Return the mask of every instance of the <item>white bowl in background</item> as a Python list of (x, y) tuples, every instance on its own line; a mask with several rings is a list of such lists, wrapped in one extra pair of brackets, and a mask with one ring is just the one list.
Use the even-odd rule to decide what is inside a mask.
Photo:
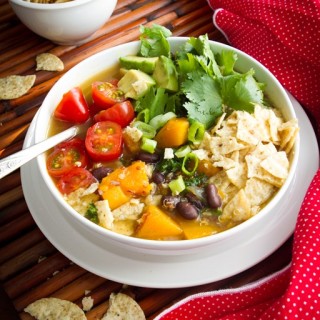
[(23, 0), (9, 0), (11, 7), (20, 20), (24, 24), (31, 30), (37, 34), (54, 42), (61, 45), (78, 45), (87, 41), (90, 36), (106, 23), (112, 14), (117, 4), (117, 0), (78, 0), (62, 3), (44, 4), (27, 2)]
[[(152, 256), (184, 255), (198, 253), (205, 250), (210, 246), (210, 252), (214, 254), (222, 250), (226, 250), (236, 246), (240, 242), (244, 243), (250, 240), (253, 235), (260, 232), (270, 224), (277, 224), (279, 220), (278, 212), (282, 210), (285, 204), (284, 200), (292, 190), (292, 184), (295, 174), (299, 152), (299, 137), (293, 149), (290, 171), (287, 180), (270, 202), (255, 216), (233, 228), (217, 234), (198, 239), (174, 241), (162, 241), (139, 239), (119, 234), (103, 228), (93, 223), (76, 212), (64, 199), (54, 184), (47, 171), (45, 154), (38, 156), (36, 165), (44, 181), (45, 187), (53, 197), (52, 207), (56, 208), (83, 236), (102, 247), (106, 245), (112, 245), (115, 249), (121, 247), (129, 250), (123, 250), (123, 254), (129, 251)], [(76, 86), (80, 85), (93, 76), (117, 64), (120, 56), (138, 53), (139, 41), (125, 44), (103, 51), (84, 60), (67, 72), (50, 90), (38, 112), (33, 136), (36, 143), (46, 139), (50, 120), (54, 110), (65, 92)], [(296, 118), (295, 112), (287, 93), (275, 77), (263, 66), (253, 58), (238, 50), (224, 44), (211, 41), (214, 51), (219, 53), (223, 50), (233, 50), (238, 56), (236, 67), (237, 71), (246, 72), (252, 67), (255, 71), (255, 75), (259, 82), (266, 83), (266, 92), (273, 105), (279, 108), (286, 119)], [(173, 52), (189, 38), (173, 37), (169, 39)]]

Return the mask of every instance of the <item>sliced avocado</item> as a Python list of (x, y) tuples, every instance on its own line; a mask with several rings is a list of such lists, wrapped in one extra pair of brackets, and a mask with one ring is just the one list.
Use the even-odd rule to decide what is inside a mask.
[(126, 69), (137, 69), (149, 74), (152, 74), (154, 70), (156, 62), (158, 59), (158, 57), (149, 57), (129, 56), (123, 56), (125, 57), (120, 57), (120, 66)]
[(139, 70), (131, 69), (126, 72), (123, 77), (119, 80), (118, 84), (118, 88), (124, 92), (126, 98), (131, 98), (136, 100), (140, 98), (146, 94), (150, 87), (156, 84), (155, 80), (152, 77), (145, 73)]
[(174, 92), (178, 91), (178, 75), (173, 61), (169, 58), (164, 56), (160, 56), (157, 61), (155, 67), (155, 69), (152, 75), (156, 82), (158, 86), (163, 88)]

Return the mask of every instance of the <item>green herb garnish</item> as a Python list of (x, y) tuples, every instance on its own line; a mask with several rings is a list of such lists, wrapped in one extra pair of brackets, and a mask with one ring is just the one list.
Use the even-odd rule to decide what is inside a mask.
[(99, 223), (98, 212), (97, 208), (96, 207), (92, 201), (88, 206), (88, 208), (85, 214), (85, 217), (91, 221), (97, 224)]
[(212, 49), (207, 35), (199, 36), (198, 38), (192, 37), (175, 53), (170, 53), (170, 45), (167, 38), (171, 35), (171, 31), (159, 25), (154, 25), (150, 28), (146, 27), (140, 27), (141, 35), (141, 44), (139, 55), (147, 57), (154, 57), (163, 55), (172, 59), (177, 69), (179, 78), (179, 91), (174, 93), (158, 91), (158, 88), (153, 88), (145, 98), (140, 99), (137, 103), (137, 112), (148, 108), (151, 114), (150, 119), (155, 115), (170, 111), (177, 112), (178, 109), (180, 114), (186, 114), (190, 120), (195, 120), (205, 125), (206, 129), (213, 125), (218, 117), (227, 110), (241, 110), (252, 112), (255, 104), (263, 104), (264, 100), (263, 92), (264, 86), (255, 80), (253, 69), (245, 73), (240, 73), (235, 70), (237, 55), (234, 51), (223, 51), (216, 55)]

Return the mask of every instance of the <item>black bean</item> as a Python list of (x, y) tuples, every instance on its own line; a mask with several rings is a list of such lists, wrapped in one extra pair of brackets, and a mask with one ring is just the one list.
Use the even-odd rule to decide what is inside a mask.
[(137, 155), (136, 158), (138, 160), (140, 160), (147, 163), (154, 163), (158, 162), (160, 158), (159, 154), (155, 153), (152, 154), (147, 152), (140, 151)]
[(205, 205), (202, 202), (196, 195), (191, 192), (187, 192), (185, 195), (185, 196), (188, 200), (191, 203), (199, 209), (199, 210), (203, 209)]
[(179, 214), (184, 218), (188, 220), (193, 220), (197, 218), (198, 216), (198, 211), (196, 207), (192, 204), (189, 202), (184, 201), (180, 201), (176, 206), (176, 208)]
[(208, 184), (205, 189), (206, 193), (207, 200), (209, 207), (215, 209), (220, 207), (222, 203), (221, 197), (219, 196), (218, 191), (215, 185), (213, 184)]
[(92, 173), (95, 178), (99, 181), (100, 181), (106, 176), (112, 172), (114, 170), (111, 168), (105, 167), (101, 166), (103, 167), (99, 167), (92, 170)]
[(160, 184), (164, 182), (165, 181), (165, 177), (161, 172), (155, 171), (154, 171), (152, 175), (152, 181), (157, 184)]
[(180, 197), (176, 196), (163, 196), (161, 200), (161, 201), (163, 208), (164, 208), (171, 211), (172, 210), (176, 208), (176, 206), (180, 201)]

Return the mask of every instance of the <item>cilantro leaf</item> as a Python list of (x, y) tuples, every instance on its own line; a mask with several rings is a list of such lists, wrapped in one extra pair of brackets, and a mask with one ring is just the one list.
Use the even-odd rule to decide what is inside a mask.
[(183, 106), (187, 111), (190, 118), (198, 121), (204, 124), (206, 128), (209, 128), (214, 122), (217, 117), (222, 114), (222, 100), (220, 94), (219, 85), (217, 81), (205, 73), (199, 71), (195, 71), (188, 74), (188, 79), (181, 83), (181, 87), (183, 92), (186, 96), (187, 100)]
[(237, 59), (237, 54), (233, 51), (229, 51), (223, 50), (221, 53), (216, 55), (216, 58), (218, 63), (220, 67), (221, 72), (224, 76), (229, 75), (234, 73), (234, 66)]
[(163, 159), (159, 162), (157, 163), (156, 168), (155, 170), (165, 175), (170, 173), (174, 173), (181, 170), (182, 162), (182, 160), (177, 158), (172, 158), (174, 159)]
[(168, 95), (163, 88), (159, 88), (151, 87), (146, 94), (146, 95), (139, 99), (136, 105), (135, 106), (135, 111), (140, 112), (146, 109), (149, 110), (149, 120), (150, 120), (154, 117), (160, 114), (164, 114), (166, 109), (166, 107), (168, 100)]
[(184, 177), (184, 180), (186, 187), (195, 186), (202, 186), (207, 183), (208, 179), (208, 175), (207, 177), (204, 173), (201, 173), (195, 172), (195, 174), (191, 176)]
[(88, 206), (86, 213), (85, 212), (85, 217), (91, 221), (97, 224), (99, 223), (98, 212), (97, 208), (93, 202), (91, 202)]
[(235, 110), (244, 110), (249, 112), (253, 112), (255, 103), (262, 104), (263, 102), (263, 92), (260, 84), (254, 79), (253, 74), (253, 69), (244, 74), (236, 74), (224, 77), (221, 81), (221, 88), (223, 103), (229, 107)]
[(208, 37), (207, 35), (202, 35), (197, 38), (191, 37), (187, 42), (185, 49), (194, 54), (201, 67), (205, 70), (205, 72), (213, 76), (221, 77), (221, 73), (218, 65), (215, 59), (214, 53), (211, 49)]
[(162, 26), (155, 24), (150, 28), (142, 25), (141, 24), (140, 29), (141, 37), (140, 35), (141, 44), (140, 48), (139, 55), (146, 57), (157, 57), (162, 55), (168, 57), (171, 55), (169, 41), (168, 43), (167, 37), (171, 36), (172, 34), (170, 30)]

